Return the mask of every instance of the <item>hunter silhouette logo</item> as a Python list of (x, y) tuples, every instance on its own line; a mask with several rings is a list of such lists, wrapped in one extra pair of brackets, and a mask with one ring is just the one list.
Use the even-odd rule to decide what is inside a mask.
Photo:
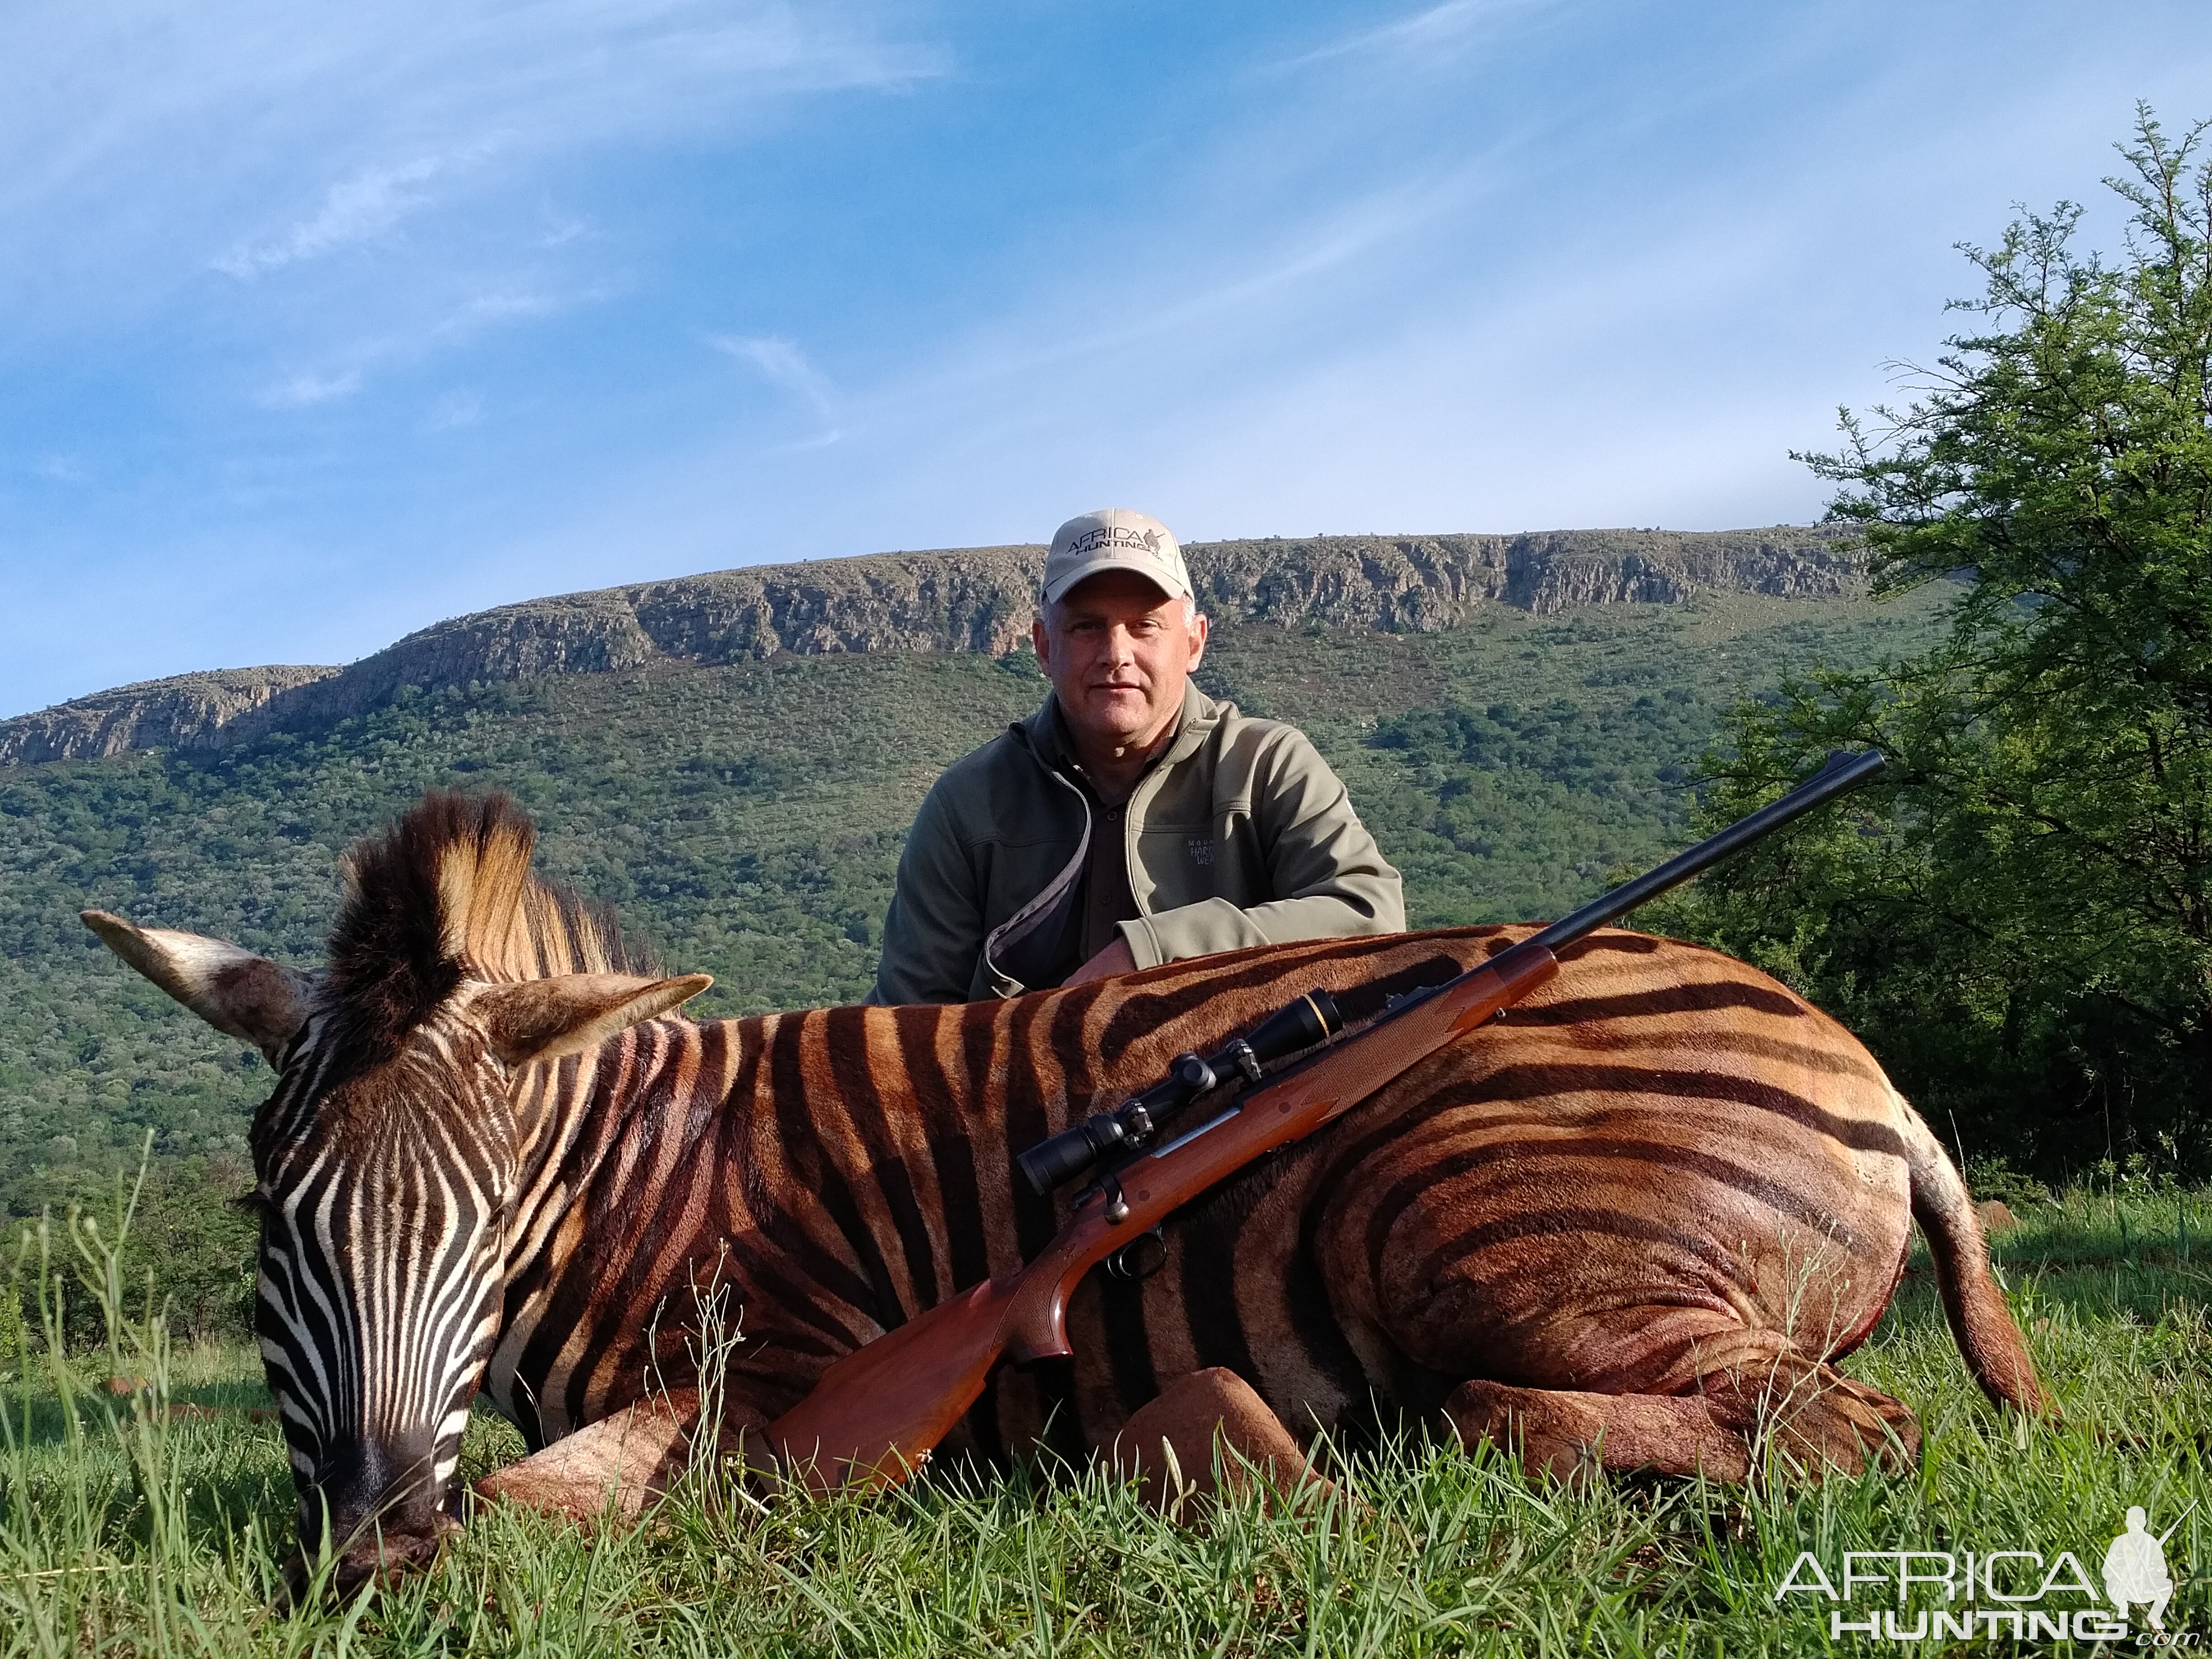
[[(2111, 1642), (2130, 1635), (2130, 1608), (2142, 1606), (2148, 1628), (2139, 1634), (2138, 1645), (2193, 1650), (2201, 1640), (2198, 1632), (2168, 1632), (2163, 1617), (2176, 1588), (2165, 1556), (2165, 1546), (2197, 1506), (2193, 1504), (2162, 1534), (2149, 1533), (2148, 1510), (2139, 1504), (2126, 1510), (2126, 1529), (2112, 1540), (2102, 1562), (2103, 1595), (2071, 1550), (2047, 1559), (2038, 1551), (2013, 1548), (1960, 1552), (1896, 1549), (1845, 1553), (1833, 1577), (1811, 1551), (1801, 1553), (1772, 1595), (1777, 1604), (1808, 1594), (1844, 1607), (1830, 1609), (1830, 1640), (1851, 1633), (1893, 1644), (1952, 1639)], [(1894, 1601), (1889, 1607), (1854, 1606), (1862, 1591)], [(1938, 1604), (1906, 1611), (1916, 1589)]]
[(2163, 1546), (2181, 1522), (2155, 1537), (2148, 1534), (2147, 1511), (2139, 1505), (2126, 1511), (2127, 1530), (2113, 1540), (2105, 1557), (2101, 1573), (2108, 1599), (2124, 1618), (2131, 1604), (2145, 1604), (2146, 1618), (2154, 1631), (2165, 1631), (2162, 1614), (2175, 1589), (2165, 1560)]

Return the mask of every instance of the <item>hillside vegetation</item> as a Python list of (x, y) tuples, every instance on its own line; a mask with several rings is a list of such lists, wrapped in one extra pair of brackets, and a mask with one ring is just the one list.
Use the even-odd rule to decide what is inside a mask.
[[(902, 836), (919, 799), (942, 766), (1037, 704), (1044, 684), (1029, 653), (908, 653), (775, 658), (715, 666), (678, 662), (416, 694), (312, 732), (280, 732), (220, 749), (151, 751), (0, 769), (0, 1206), (28, 1214), (135, 1156), (150, 1129), (165, 1182), (229, 1182), (242, 1170), (246, 1121), (270, 1081), (258, 1055), (217, 1036), (112, 958), (76, 920), (86, 906), (233, 939), (291, 963), (314, 965), (337, 900), (339, 852), (434, 785), (510, 790), (538, 817), (541, 871), (611, 903), (667, 964), (717, 976), (697, 1011), (711, 1017), (854, 1000), (867, 988)], [(1814, 660), (1863, 663), (1928, 637), (1940, 601), (1791, 600), (1708, 593), (1683, 605), (1612, 605), (1543, 617), (1493, 605), (1460, 626), (1423, 634), (1237, 623), (1221, 629), (1200, 680), (1250, 711), (1298, 721), (1343, 775), (1385, 850), (1405, 872), (1414, 925), (1553, 915), (1683, 838), (1691, 806), (1686, 780), (1733, 700)]]

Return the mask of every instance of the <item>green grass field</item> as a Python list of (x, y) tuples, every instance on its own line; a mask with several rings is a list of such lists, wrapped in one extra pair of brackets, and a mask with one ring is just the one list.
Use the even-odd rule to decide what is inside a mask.
[[(0, 1389), (0, 1656), (85, 1654), (1783, 1654), (1874, 1650), (1859, 1635), (1830, 1643), (1828, 1601), (1775, 1592), (1805, 1550), (1836, 1580), (1844, 1551), (2072, 1552), (2093, 1581), (2129, 1504), (2149, 1510), (2179, 1587), (2165, 1624), (2208, 1639), (2212, 1553), (2212, 1323), (2206, 1312), (2212, 1194), (2097, 1190), (2027, 1206), (1996, 1258), (2063, 1421), (2032, 1426), (1989, 1408), (1953, 1348), (1923, 1259), (1850, 1371), (1907, 1401), (1924, 1425), (1927, 1454), (1917, 1473), (1737, 1488), (1630, 1480), (1579, 1490), (1528, 1480), (1499, 1460), (1407, 1440), (1340, 1465), (1346, 1500), (1277, 1512), (1230, 1505), (1198, 1526), (1164, 1523), (1096, 1468), (1012, 1476), (948, 1471), (888, 1499), (760, 1503), (703, 1488), (672, 1498), (642, 1529), (599, 1534), (503, 1510), (479, 1516), (434, 1570), (378, 1600), (279, 1617), (266, 1604), (290, 1532), (291, 1486), (277, 1431), (228, 1408), (265, 1403), (252, 1354), (227, 1347), (164, 1353), (158, 1329), (121, 1317), (107, 1352), (56, 1367), (33, 1340)], [(513, 1429), (486, 1415), (471, 1429), (463, 1474), (482, 1474), (521, 1449)], [(163, 1419), (97, 1386), (119, 1372), (215, 1415)], [(1981, 1636), (1912, 1650), (1971, 1653), (2053, 1650)], [(1894, 1593), (1859, 1586), (1852, 1618), (1897, 1607)], [(143, 1291), (107, 1284), (111, 1305), (143, 1304)], [(2087, 1603), (2060, 1590), (2039, 1606), (2070, 1609)]]

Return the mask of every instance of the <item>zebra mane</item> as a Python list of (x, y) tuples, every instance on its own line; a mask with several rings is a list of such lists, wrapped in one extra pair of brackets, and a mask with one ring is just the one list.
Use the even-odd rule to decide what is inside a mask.
[(652, 972), (653, 965), (641, 949), (626, 942), (611, 911), (585, 904), (570, 890), (535, 879), (530, 868), (537, 834), (529, 816), (503, 792), (477, 799), (450, 790), (431, 792), (380, 834), (357, 842), (341, 860), (346, 893), (330, 938), (325, 994), (358, 1044), (386, 1054), (468, 979), (508, 982), (575, 973)]

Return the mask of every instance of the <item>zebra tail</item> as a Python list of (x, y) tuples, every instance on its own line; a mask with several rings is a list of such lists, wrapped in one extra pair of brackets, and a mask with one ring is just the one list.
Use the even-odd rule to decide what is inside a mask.
[(2034, 1415), (2056, 1416), (2056, 1410), (2039, 1377), (2017, 1324), (1992, 1272), (1986, 1242), (1964, 1181), (1947, 1152), (1911, 1105), (1898, 1097), (1910, 1177), (1911, 1211), (1928, 1241), (1948, 1323), (1972, 1374), (1991, 1400)]

